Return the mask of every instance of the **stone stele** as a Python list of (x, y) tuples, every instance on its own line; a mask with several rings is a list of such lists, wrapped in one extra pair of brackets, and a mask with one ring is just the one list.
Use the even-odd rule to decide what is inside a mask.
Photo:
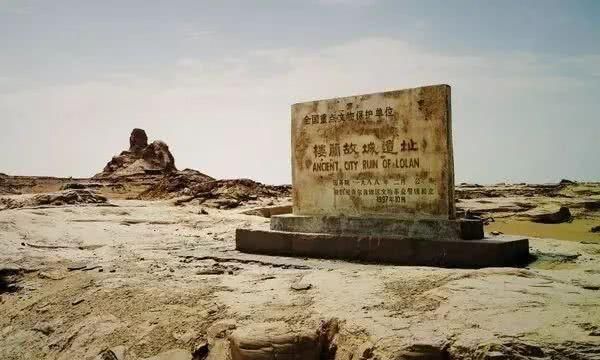
[(271, 231), (238, 229), (236, 233), (236, 246), (239, 251), (278, 255), (307, 256), (356, 260), (389, 262), (401, 264), (471, 267), (514, 265), (528, 261), (528, 240), (503, 237), (485, 238), (481, 219), (456, 219), (454, 192), (454, 176), (451, 122), (451, 88), (446, 84), (409, 89), (292, 104), (291, 115), (293, 200), (293, 214), (271, 217)]

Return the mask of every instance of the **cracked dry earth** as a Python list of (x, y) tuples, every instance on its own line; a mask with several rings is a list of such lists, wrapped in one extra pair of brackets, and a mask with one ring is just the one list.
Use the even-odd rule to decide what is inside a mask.
[[(526, 268), (494, 268), (468, 270), (364, 264), (336, 261), (250, 255), (236, 252), (234, 242), (235, 227), (268, 228), (268, 218), (240, 214), (242, 210), (210, 210), (205, 215), (197, 205), (176, 207), (165, 201), (112, 200), (113, 206), (67, 206), (0, 210), (0, 277), (0, 359), (230, 359), (232, 350), (234, 359), (302, 359), (311, 356), (329, 359), (600, 359), (600, 245), (538, 238), (529, 241), (538, 259)], [(308, 351), (291, 349), (287, 356), (273, 355), (274, 349), (307, 346)], [(247, 346), (244, 351), (232, 347)]]

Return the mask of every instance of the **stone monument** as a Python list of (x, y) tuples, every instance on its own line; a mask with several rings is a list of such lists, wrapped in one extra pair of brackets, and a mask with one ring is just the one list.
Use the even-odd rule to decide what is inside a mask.
[(271, 217), (271, 231), (238, 229), (236, 233), (236, 248), (244, 252), (266, 254), (334, 258), (402, 264), (462, 267), (505, 266), (526, 262), (528, 257), (528, 239), (504, 237), (485, 238), (481, 219), (456, 219), (454, 192), (454, 175), (452, 143), (450, 85), (437, 85), (418, 88), (293, 104), (291, 112), (293, 203), (293, 213)]

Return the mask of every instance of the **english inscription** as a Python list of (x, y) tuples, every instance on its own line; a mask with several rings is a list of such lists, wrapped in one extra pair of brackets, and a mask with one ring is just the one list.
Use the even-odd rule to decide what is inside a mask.
[(420, 88), (301, 103), (292, 106), (292, 150), (294, 195), (294, 213), (300, 215), (340, 215), (448, 218), (454, 218), (452, 149), (451, 144), (450, 87), (445, 85)]

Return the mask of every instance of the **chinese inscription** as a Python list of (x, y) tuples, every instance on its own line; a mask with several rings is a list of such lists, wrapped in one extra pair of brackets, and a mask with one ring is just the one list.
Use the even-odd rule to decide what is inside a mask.
[[(327, 113), (306, 115), (302, 118), (305, 125), (334, 123), (338, 122), (353, 121), (360, 121), (364, 122), (377, 121), (381, 121), (385, 118), (391, 118), (395, 115), (392, 106), (388, 106), (384, 109), (379, 107), (374, 110), (370, 109), (366, 110), (348, 111), (342, 111), (335, 113), (325, 114)], [(349, 107), (352, 106), (352, 103), (348, 103)]]
[(453, 173), (450, 118), (450, 88), (445, 85), (295, 104), (292, 108), (292, 133), (294, 204), (294, 214), (350, 215), (423, 216), (446, 218), (454, 216), (453, 185)]

